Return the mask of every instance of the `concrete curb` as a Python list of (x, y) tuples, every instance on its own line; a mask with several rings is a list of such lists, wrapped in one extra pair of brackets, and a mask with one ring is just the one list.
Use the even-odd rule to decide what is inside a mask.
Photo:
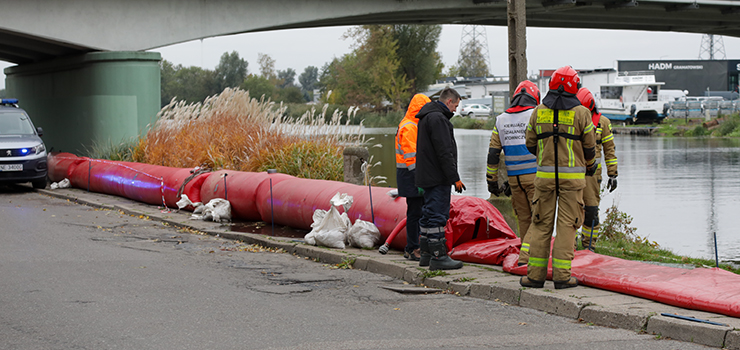
[[(122, 198), (76, 189), (38, 190), (47, 195), (94, 207), (120, 211), (128, 215), (142, 216), (176, 226), (184, 227), (227, 239), (276, 248), (326, 264), (351, 264), (353, 268), (381, 274), (416, 285), (423, 285), (449, 291), (457, 295), (489, 300), (530, 308), (592, 324), (653, 334), (661, 338), (667, 338), (729, 349), (740, 349), (740, 319), (717, 314), (679, 308), (628, 295), (582, 286), (570, 289), (554, 290), (547, 283), (543, 289), (522, 288), (518, 282), (520, 277), (503, 272), (500, 266), (466, 264), (462, 269), (448, 272), (444, 275), (436, 275), (403, 258), (400, 252), (392, 251), (383, 256), (376, 251), (351, 248), (340, 250), (307, 245), (298, 240), (229, 231), (227, 226), (223, 226), (218, 223), (189, 220), (190, 212), (162, 212), (159, 208)], [(727, 327), (660, 316), (664, 312), (672, 313), (727, 324)]]

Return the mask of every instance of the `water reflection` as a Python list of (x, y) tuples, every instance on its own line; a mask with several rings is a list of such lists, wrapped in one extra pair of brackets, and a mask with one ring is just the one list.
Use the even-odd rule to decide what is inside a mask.
[[(633, 217), (632, 226), (637, 228), (637, 234), (679, 254), (714, 259), (714, 232), (716, 232), (720, 260), (740, 260), (740, 205), (740, 139), (697, 139), (650, 137), (627, 135), (614, 135), (619, 163), (619, 186), (615, 192), (602, 194), (601, 217), (603, 221), (605, 209), (615, 203), (620, 209)], [(490, 131), (456, 129), (455, 134), (458, 145), (460, 176), (468, 188), (464, 194), (481, 198), (488, 198), (485, 170)], [(382, 165), (373, 169), (373, 174), (389, 177), (386, 186), (395, 187), (394, 128), (366, 129), (366, 134), (376, 137), (373, 143), (381, 144), (383, 148), (370, 148), (374, 160), (381, 161)]]

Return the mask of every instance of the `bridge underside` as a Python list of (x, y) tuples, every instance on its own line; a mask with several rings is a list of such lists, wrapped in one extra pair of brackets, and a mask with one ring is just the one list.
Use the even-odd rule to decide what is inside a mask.
[[(19, 65), (5, 69), (7, 95), (20, 98), (20, 104), (28, 110), (37, 125), (46, 128), (47, 147), (79, 152), (95, 143), (116, 143), (138, 135), (155, 116), (159, 108), (159, 54), (154, 57), (142, 51), (203, 38), (242, 33), (297, 28), (373, 24), (466, 24), (507, 26), (507, 0), (270, 0), (151, 0), (147, 1), (95, 0), (50, 1), (46, 0), (4, 0), (0, 18), (0, 59)], [(619, 29), (703, 33), (740, 37), (740, 0), (560, 0), (526, 0), (526, 24), (531, 27)]]

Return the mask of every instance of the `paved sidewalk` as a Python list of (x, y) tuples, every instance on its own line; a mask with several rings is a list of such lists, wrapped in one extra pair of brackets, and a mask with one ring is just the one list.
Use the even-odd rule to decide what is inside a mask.
[[(190, 228), (212, 235), (264, 246), (277, 248), (327, 264), (351, 263), (353, 268), (365, 270), (403, 280), (411, 284), (451, 291), (459, 295), (491, 300), (538, 310), (592, 324), (649, 333), (664, 338), (668, 338), (720, 348), (740, 349), (740, 319), (717, 314), (680, 308), (628, 295), (582, 286), (558, 291), (552, 288), (552, 282), (547, 282), (544, 289), (521, 288), (518, 276), (504, 272), (501, 266), (475, 264), (466, 263), (462, 269), (449, 272), (444, 276), (433, 276), (427, 269), (423, 269), (403, 258), (401, 252), (391, 251), (386, 255), (381, 255), (376, 249), (366, 250), (353, 248), (335, 249), (305, 245), (300, 239), (276, 237), (231, 231), (229, 225), (190, 219), (191, 213), (186, 211), (162, 212), (162, 208), (137, 202), (124, 198), (77, 189), (59, 189), (55, 190), (39, 190), (40, 193), (86, 205), (120, 211), (130, 215), (144, 215), (150, 219)], [(721, 326), (663, 316), (662, 312), (690, 317), (728, 325)], [(416, 293), (418, 289), (410, 287), (409, 292)]]

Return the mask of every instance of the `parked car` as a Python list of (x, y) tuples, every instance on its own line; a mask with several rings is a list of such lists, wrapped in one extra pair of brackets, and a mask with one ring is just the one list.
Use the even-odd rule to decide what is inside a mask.
[(460, 114), (463, 116), (472, 117), (476, 116), (481, 117), (479, 116), (487, 117), (491, 115), (491, 108), (483, 104), (471, 104), (462, 107)]
[(47, 184), (47, 154), (45, 146), (41, 138), (43, 131), (40, 127), (35, 127), (25, 110), (18, 108), (18, 99), (1, 99), (0, 104), (0, 183), (21, 183), (30, 182), (35, 189), (45, 188)]

